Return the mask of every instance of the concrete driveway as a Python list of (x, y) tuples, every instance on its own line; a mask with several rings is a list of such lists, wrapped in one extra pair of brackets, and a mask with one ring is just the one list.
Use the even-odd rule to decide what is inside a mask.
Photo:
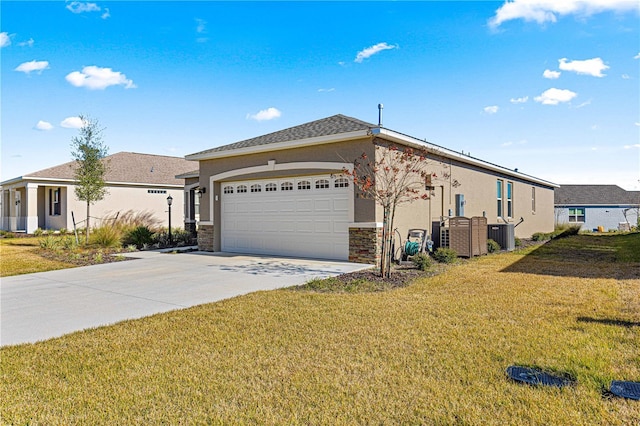
[(132, 253), (136, 260), (2, 278), (0, 285), (0, 346), (29, 343), (56, 337), (79, 330), (111, 324), (121, 321), (217, 301), (261, 290), (268, 290), (302, 284), (313, 278), (322, 278), (370, 267), (366, 265), (345, 262), (199, 252), (174, 254), (155, 252)]

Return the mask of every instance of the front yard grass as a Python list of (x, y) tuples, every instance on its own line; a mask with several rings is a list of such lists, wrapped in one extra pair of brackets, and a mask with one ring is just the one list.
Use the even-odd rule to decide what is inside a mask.
[(49, 259), (42, 257), (38, 238), (2, 238), (0, 241), (0, 277), (5, 277), (15, 275), (47, 271), (67, 268), (76, 266), (70, 263), (56, 259)]
[[(628, 425), (640, 423), (640, 402), (610, 397), (606, 392), (611, 380), (640, 381), (640, 262), (637, 258), (640, 235), (605, 237), (575, 236), (518, 252), (487, 256), (459, 264), (436, 276), (418, 279), (412, 285), (387, 291), (329, 293), (289, 289), (255, 293), (233, 299), (82, 332), (39, 343), (0, 348), (0, 421), (9, 424), (326, 424)], [(505, 369), (512, 364), (538, 367), (574, 376), (577, 385), (562, 389), (520, 385), (506, 379)]]

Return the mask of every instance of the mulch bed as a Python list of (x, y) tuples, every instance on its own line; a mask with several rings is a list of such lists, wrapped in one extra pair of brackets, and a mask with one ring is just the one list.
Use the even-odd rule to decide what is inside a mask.
[(37, 252), (40, 256), (48, 259), (71, 264), (78, 266), (87, 266), (106, 263), (118, 262), (128, 260), (132, 260), (132, 258), (122, 256), (118, 256), (123, 252), (112, 249), (87, 249), (80, 252), (70, 252), (41, 249)]

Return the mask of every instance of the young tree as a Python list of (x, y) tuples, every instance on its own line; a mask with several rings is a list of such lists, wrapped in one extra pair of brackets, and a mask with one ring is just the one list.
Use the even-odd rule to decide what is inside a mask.
[(86, 202), (86, 244), (89, 240), (90, 224), (90, 206), (96, 202), (102, 200), (107, 192), (105, 185), (105, 176), (108, 170), (108, 165), (104, 159), (107, 155), (109, 149), (104, 144), (102, 138), (102, 133), (104, 129), (100, 128), (97, 120), (92, 120), (84, 116), (79, 116), (82, 122), (82, 126), (79, 130), (79, 135), (72, 139), (72, 155), (75, 160), (75, 194), (78, 199)]
[[(359, 190), (362, 197), (372, 199), (383, 208), (383, 230), (381, 252), (380, 273), (382, 277), (389, 278), (392, 256), (392, 243), (394, 219), (397, 207), (403, 204), (430, 197), (430, 181), (439, 177), (432, 169), (434, 160), (429, 160), (427, 151), (375, 141), (375, 159), (370, 159), (365, 152), (354, 163), (354, 171), (343, 170), (344, 173), (352, 177), (355, 185)], [(442, 172), (443, 178), (449, 178), (447, 170)]]

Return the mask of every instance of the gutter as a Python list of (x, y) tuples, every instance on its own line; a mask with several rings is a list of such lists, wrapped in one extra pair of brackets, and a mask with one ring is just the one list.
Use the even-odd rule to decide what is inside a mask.
[(419, 149), (425, 149), (431, 152), (442, 154), (446, 158), (454, 159), (460, 162), (480, 167), (481, 168), (491, 170), (506, 175), (537, 183), (546, 186), (559, 189), (560, 185), (528, 175), (491, 163), (472, 157), (454, 151), (407, 135), (383, 128), (375, 128), (371, 130), (371, 134), (381, 137), (388, 140)]

